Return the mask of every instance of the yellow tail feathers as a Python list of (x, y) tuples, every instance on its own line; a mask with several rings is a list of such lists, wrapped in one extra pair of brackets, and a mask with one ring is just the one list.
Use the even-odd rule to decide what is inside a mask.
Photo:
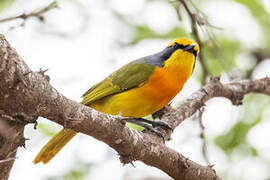
[(77, 134), (76, 132), (70, 129), (63, 129), (55, 135), (41, 150), (38, 154), (33, 161), (35, 165), (36, 164), (40, 162), (41, 162), (45, 164), (49, 162), (67, 143)]

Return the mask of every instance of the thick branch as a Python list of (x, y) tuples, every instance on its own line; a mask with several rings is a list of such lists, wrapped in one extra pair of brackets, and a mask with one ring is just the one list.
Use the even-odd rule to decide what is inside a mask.
[(231, 100), (233, 105), (241, 105), (244, 95), (251, 93), (261, 93), (270, 96), (270, 80), (269, 76), (264, 78), (255, 80), (245, 80), (234, 82), (222, 84), (219, 80), (219, 78), (211, 78), (210, 82), (208, 83), (199, 90), (195, 92), (187, 99), (181, 103), (180, 107), (175, 110), (169, 107), (166, 111), (167, 111), (163, 117), (163, 119), (167, 119), (170, 122), (172, 122), (171, 125), (174, 128), (178, 126), (182, 121), (191, 116), (205, 104), (205, 102), (212, 98), (217, 97), (223, 97), (227, 98)]
[(24, 146), (25, 138), (23, 137), (23, 133), (24, 125), (20, 124), (15, 121), (9, 121), (11, 120), (2, 113), (4, 112), (0, 112), (0, 179), (3, 180), (7, 180), (9, 176), (10, 171), (13, 165), (18, 146)]
[[(107, 144), (118, 152), (123, 163), (128, 163), (134, 160), (139, 160), (148, 165), (156, 167), (162, 170), (175, 179), (190, 179), (194, 180), (199, 179), (219, 179), (211, 168), (206, 166), (201, 166), (183, 156), (177, 152), (165, 146), (162, 139), (150, 133), (140, 133), (126, 127), (120, 117), (111, 116), (96, 111), (66, 98), (51, 86), (47, 78), (43, 73), (31, 71), (24, 62), (9, 45), (3, 36), (0, 37), (0, 109), (12, 117), (20, 117), (20, 122), (34, 122), (37, 117), (40, 116), (47, 118), (73, 130), (92, 136), (102, 141)], [(188, 99), (176, 110), (170, 107), (166, 108), (162, 119), (167, 121), (174, 128), (180, 124), (185, 119), (189, 117), (193, 114), (210, 98), (220, 96), (230, 98), (234, 104), (239, 104), (244, 95), (251, 92), (256, 92), (270, 94), (270, 82), (269, 78), (265, 78), (259, 80), (238, 82), (226, 84), (222, 84), (216, 79), (213, 80), (202, 89), (196, 92)], [(161, 131), (166, 134), (166, 139), (169, 139), (171, 132), (167, 132)]]
[(135, 160), (139, 160), (149, 165), (159, 168), (171, 176), (175, 179), (206, 179), (210, 177), (212, 179), (216, 178), (215, 172), (211, 169), (207, 167), (201, 166), (189, 160), (173, 150), (165, 146), (162, 140), (154, 135), (146, 133), (142, 134), (126, 127), (119, 118), (103, 114), (83, 105), (77, 103), (66, 98), (58, 92), (49, 84), (48, 79), (41, 72), (31, 72), (25, 63), (9, 45), (2, 35), (0, 41), (0, 108), (11, 117), (20, 117), (20, 122), (33, 122), (39, 116), (43, 116), (67, 127), (92, 136), (106, 143), (118, 152), (123, 163), (127, 163)]

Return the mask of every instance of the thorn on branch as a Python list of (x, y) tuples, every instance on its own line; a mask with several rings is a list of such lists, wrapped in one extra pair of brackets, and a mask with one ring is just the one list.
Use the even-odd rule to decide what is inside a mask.
[(49, 69), (43, 70), (40, 68), (41, 69), (37, 72), (40, 74), (48, 81), (50, 81), (50, 77), (49, 76), (45, 74)]
[(34, 126), (34, 130), (36, 130), (38, 125), (38, 123), (39, 122), (35, 121)]
[(45, 73), (50, 69), (43, 70), (40, 68), (41, 69), (37, 72), (43, 75), (45, 75)]
[(244, 97), (244, 95), (242, 94), (237, 93), (233, 93), (232, 96), (231, 98), (230, 96), (230, 99), (233, 105), (234, 105), (238, 106), (243, 104), (243, 101), (242, 101)]
[(23, 137), (19, 139), (18, 146), (22, 147), (26, 149), (25, 143), (28, 139), (29, 141), (29, 138), (25, 138)]
[(188, 162), (189, 160), (189, 158), (184, 157), (184, 161), (179, 160), (181, 159), (178, 160), (179, 168), (183, 170), (185, 170), (189, 168), (190, 166)]
[(203, 86), (202, 90), (208, 97), (209, 94), (205, 88)]
[(134, 162), (130, 162), (131, 165), (135, 168), (137, 167), (132, 163)]
[(215, 175), (216, 173), (216, 171), (213, 167), (216, 165), (214, 164), (212, 164), (210, 165), (207, 166), (214, 172)]
[(31, 73), (33, 72), (31, 71), (28, 72), (22, 75), (26, 76)]
[(43, 23), (45, 20), (44, 16), (38, 16), (37, 19), (38, 17), (39, 21)]
[(134, 166), (133, 161), (137, 161), (136, 160), (134, 157), (125, 155), (120, 155), (120, 159), (119, 157), (121, 164), (122, 162), (123, 166), (130, 163), (134, 168), (135, 166), (135, 164)]

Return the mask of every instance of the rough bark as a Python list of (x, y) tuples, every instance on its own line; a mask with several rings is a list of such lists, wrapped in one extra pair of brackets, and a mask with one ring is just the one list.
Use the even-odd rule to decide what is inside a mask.
[[(212, 168), (207, 166), (202, 166), (192, 161), (170, 148), (166, 147), (163, 140), (159, 137), (148, 132), (142, 133), (132, 130), (126, 127), (123, 120), (119, 117), (107, 115), (96, 111), (88, 107), (68, 99), (51, 86), (49, 82), (49, 78), (42, 72), (32, 72), (24, 62), (10, 46), (3, 36), (0, 36), (0, 110), (4, 116), (10, 117), (8, 121), (14, 121), (22, 127), (27, 123), (34, 123), (39, 115), (60, 124), (67, 128), (89, 135), (107, 144), (119, 153), (121, 162), (125, 163), (129, 163), (135, 160), (140, 160), (146, 164), (160, 169), (176, 180), (216, 179), (220, 179)], [(174, 128), (178, 126), (181, 122), (196, 112), (209, 98), (220, 96), (228, 98), (232, 100), (233, 104), (241, 104), (242, 97), (246, 94), (252, 92), (262, 93), (270, 95), (270, 78), (263, 78), (265, 79), (251, 80), (224, 84), (220, 83), (218, 79), (214, 79), (200, 90), (192, 94), (191, 97), (184, 101), (180, 107), (176, 110), (170, 107), (165, 108), (162, 120), (166, 121)], [(11, 137), (16, 136), (16, 139), (22, 139), (21, 135), (11, 132), (6, 136)], [(166, 140), (170, 139), (171, 131), (160, 130), (164, 133)], [(0, 148), (0, 161), (8, 156), (2, 156)]]
[(22, 123), (17, 123), (12, 117), (12, 119), (4, 114), (0, 114), (0, 180), (4, 180), (8, 179), (10, 171), (14, 162), (16, 153), (19, 146), (24, 146), (25, 139), (24, 139), (23, 135), (23, 131), (24, 125), (20, 124)]

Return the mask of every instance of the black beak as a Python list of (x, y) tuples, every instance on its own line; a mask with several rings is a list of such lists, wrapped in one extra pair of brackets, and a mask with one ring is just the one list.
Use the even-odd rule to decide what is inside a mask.
[(195, 47), (195, 44), (192, 44), (187, 46), (182, 50), (192, 52), (194, 47)]
[(196, 44), (192, 44), (190, 45), (185, 47), (183, 50), (191, 53), (195, 56), (196, 59), (198, 53), (195, 49), (194, 51), (194, 46), (195, 48)]

